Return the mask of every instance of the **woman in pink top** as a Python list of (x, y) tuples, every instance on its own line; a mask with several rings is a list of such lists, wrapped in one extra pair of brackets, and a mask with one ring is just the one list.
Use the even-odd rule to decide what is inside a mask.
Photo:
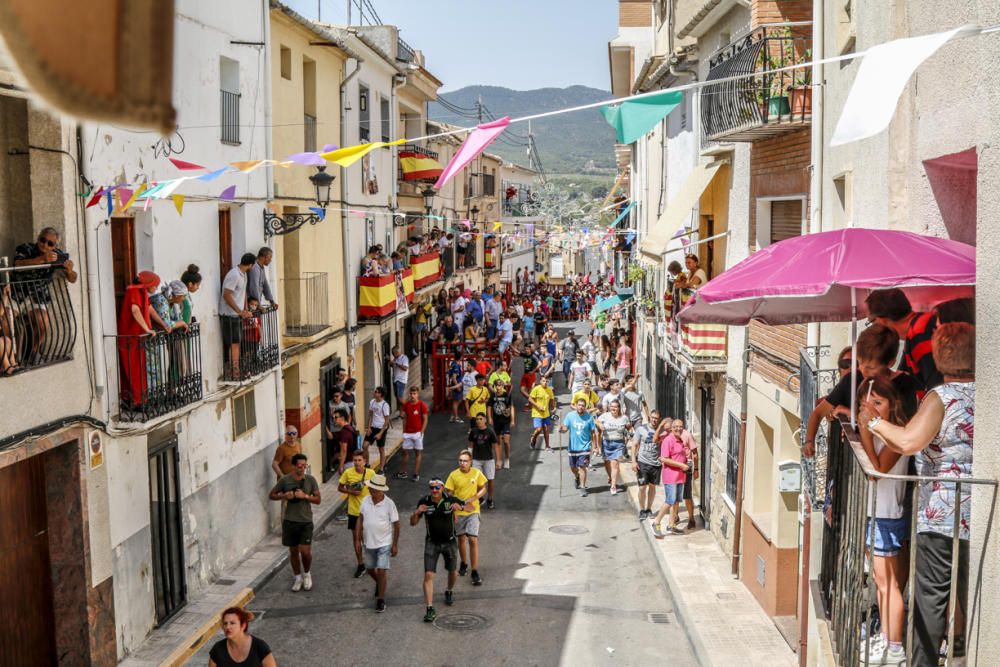
[(617, 365), (616, 368), (616, 377), (620, 380), (624, 380), (624, 377), (629, 374), (631, 367), (632, 349), (628, 346), (626, 337), (622, 336), (619, 341), (619, 346), (616, 352)]
[(661, 474), (664, 487), (664, 503), (659, 510), (653, 521), (653, 532), (658, 539), (662, 539), (666, 533), (660, 529), (660, 522), (669, 510), (671, 516), (666, 532), (678, 534), (684, 534), (684, 530), (678, 526), (678, 511), (680, 502), (683, 497), (683, 491), (685, 479), (688, 468), (688, 447), (683, 438), (683, 420), (673, 420), (671, 427), (671, 432), (662, 441), (660, 453), (660, 460), (663, 465)]

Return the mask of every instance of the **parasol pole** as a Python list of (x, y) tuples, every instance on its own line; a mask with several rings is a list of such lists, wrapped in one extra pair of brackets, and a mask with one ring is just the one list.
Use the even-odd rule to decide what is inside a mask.
[(852, 311), (851, 330), (852, 363), (851, 368), (851, 426), (856, 429), (857, 428), (856, 417), (856, 407), (857, 370), (858, 366), (856, 345), (857, 343), (857, 305), (856, 288), (851, 286), (851, 307)]

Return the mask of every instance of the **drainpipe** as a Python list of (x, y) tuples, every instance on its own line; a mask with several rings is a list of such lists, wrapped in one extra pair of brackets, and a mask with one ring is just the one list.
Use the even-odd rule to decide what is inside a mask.
[(741, 542), (745, 465), (747, 420), (748, 406), (748, 379), (751, 349), (750, 345), (749, 326), (744, 331), (745, 339), (742, 360), (742, 371), (740, 405), (740, 427), (738, 447), (737, 477), (732, 562), (732, 574), (738, 577), (741, 557)]
[[(357, 267), (351, 268), (353, 262), (351, 250), (350, 235), (350, 213), (342, 213), (342, 239), (345, 274), (346, 278), (343, 282), (347, 314), (346, 325), (348, 332), (353, 332), (357, 324), (356, 288), (357, 282), (350, 279), (356, 271)], [(340, 122), (340, 147), (347, 144), (346, 126), (346, 103), (347, 99), (346, 94), (347, 85), (360, 71), (363, 60), (356, 58), (354, 70), (344, 78), (340, 86), (341, 117)], [(349, 180), (343, 171), (340, 179), (341, 203), (341, 208), (348, 208), (346, 204), (349, 200)], [(345, 60), (345, 75), (347, 65)]]
[[(88, 217), (85, 210), (81, 219), (85, 229), (85, 243), (89, 322), (93, 354), (95, 394), (99, 402), (101, 413), (105, 422), (110, 421), (110, 408), (106, 400), (106, 388), (105, 381), (107, 370), (103, 333), (103, 311), (101, 303), (101, 291), (97, 268), (99, 266), (97, 225), (91, 226), (88, 222)], [(80, 176), (84, 176), (83, 169), (83, 139), (81, 126), (77, 123), (76, 132), (76, 144)], [(75, 205), (79, 206), (80, 202), (76, 200)]]

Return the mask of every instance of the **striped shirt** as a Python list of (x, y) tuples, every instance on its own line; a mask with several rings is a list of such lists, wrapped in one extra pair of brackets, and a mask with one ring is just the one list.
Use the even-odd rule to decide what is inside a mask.
[(943, 383), (943, 377), (936, 367), (932, 354), (932, 340), (933, 334), (938, 324), (937, 318), (933, 311), (920, 313), (915, 313), (907, 332), (904, 350), (904, 362), (907, 370), (920, 381), (923, 390), (918, 398), (922, 399), (923, 393)]

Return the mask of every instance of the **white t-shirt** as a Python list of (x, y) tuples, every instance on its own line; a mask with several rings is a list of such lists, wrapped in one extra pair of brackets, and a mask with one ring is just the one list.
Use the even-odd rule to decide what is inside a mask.
[(462, 378), (463, 390), (463, 398), (467, 396), (470, 389), (477, 385), (476, 376), (477, 375), (476, 371), (471, 371), (464, 373)]
[[(898, 519), (904, 516), (904, 499), (906, 491), (906, 482), (901, 480), (879, 479), (876, 483), (876, 518), (891, 519)], [(902, 455), (888, 472), (893, 475), (907, 475), (909, 456)], [(886, 445), (882, 439), (876, 435), (874, 439), (874, 449), (876, 456), (880, 454)], [(867, 511), (868, 517), (872, 515), (870, 502)]]
[(623, 414), (616, 418), (608, 412), (600, 415), (597, 419), (597, 423), (602, 428), (604, 439), (612, 441), (625, 441), (626, 437), (626, 427), (629, 426), (630, 422), (627, 416)]
[(459, 296), (452, 302), (451, 309), (454, 320), (461, 330), (466, 314), (465, 311), (466, 300), (463, 296)]
[(601, 399), (600, 406), (603, 410), (610, 410), (610, 403), (616, 400), (618, 401), (623, 411), (623, 417), (625, 407), (624, 402), (624, 398), (620, 392), (616, 394), (608, 391)]
[(372, 416), (370, 427), (377, 429), (381, 429), (385, 424), (385, 420), (390, 416), (390, 408), (388, 404), (385, 400), (380, 400), (372, 399), (369, 404), (369, 410)]
[(592, 370), (588, 363), (579, 361), (574, 361), (570, 366), (570, 374), (572, 378), (571, 389), (572, 392), (578, 391), (582, 386), (587, 377), (591, 374)]
[(517, 303), (514, 307), (518, 317), (523, 319), (525, 311), (523, 306), (521, 303)]
[(398, 511), (394, 502), (388, 496), (384, 496), (382, 501), (376, 504), (370, 495), (362, 499), (360, 509), (360, 515), (363, 519), (363, 538), (364, 546), (369, 549), (374, 549), (392, 545), (393, 524), (399, 521)]
[(239, 311), (234, 311), (230, 306), (224, 297), (224, 292), (227, 289), (232, 291), (234, 301), (241, 309), (245, 308), (247, 287), (247, 275), (237, 267), (233, 267), (226, 275), (223, 282), (223, 298), (221, 300), (219, 311), (221, 315), (232, 316), (239, 316)]
[(585, 352), (587, 361), (591, 363), (596, 362), (596, 346), (589, 340), (585, 340), (581, 346), (581, 350)]
[[(406, 383), (409, 381), (408, 372), (409, 360), (405, 354), (400, 354), (399, 356), (393, 359), (393, 382), (399, 382)], [(403, 366), (405, 368), (400, 369), (397, 365)]]
[(500, 323), (499, 328), (502, 333), (502, 340), (508, 344), (512, 342), (513, 338), (513, 326), (510, 320), (504, 320), (504, 322)]

